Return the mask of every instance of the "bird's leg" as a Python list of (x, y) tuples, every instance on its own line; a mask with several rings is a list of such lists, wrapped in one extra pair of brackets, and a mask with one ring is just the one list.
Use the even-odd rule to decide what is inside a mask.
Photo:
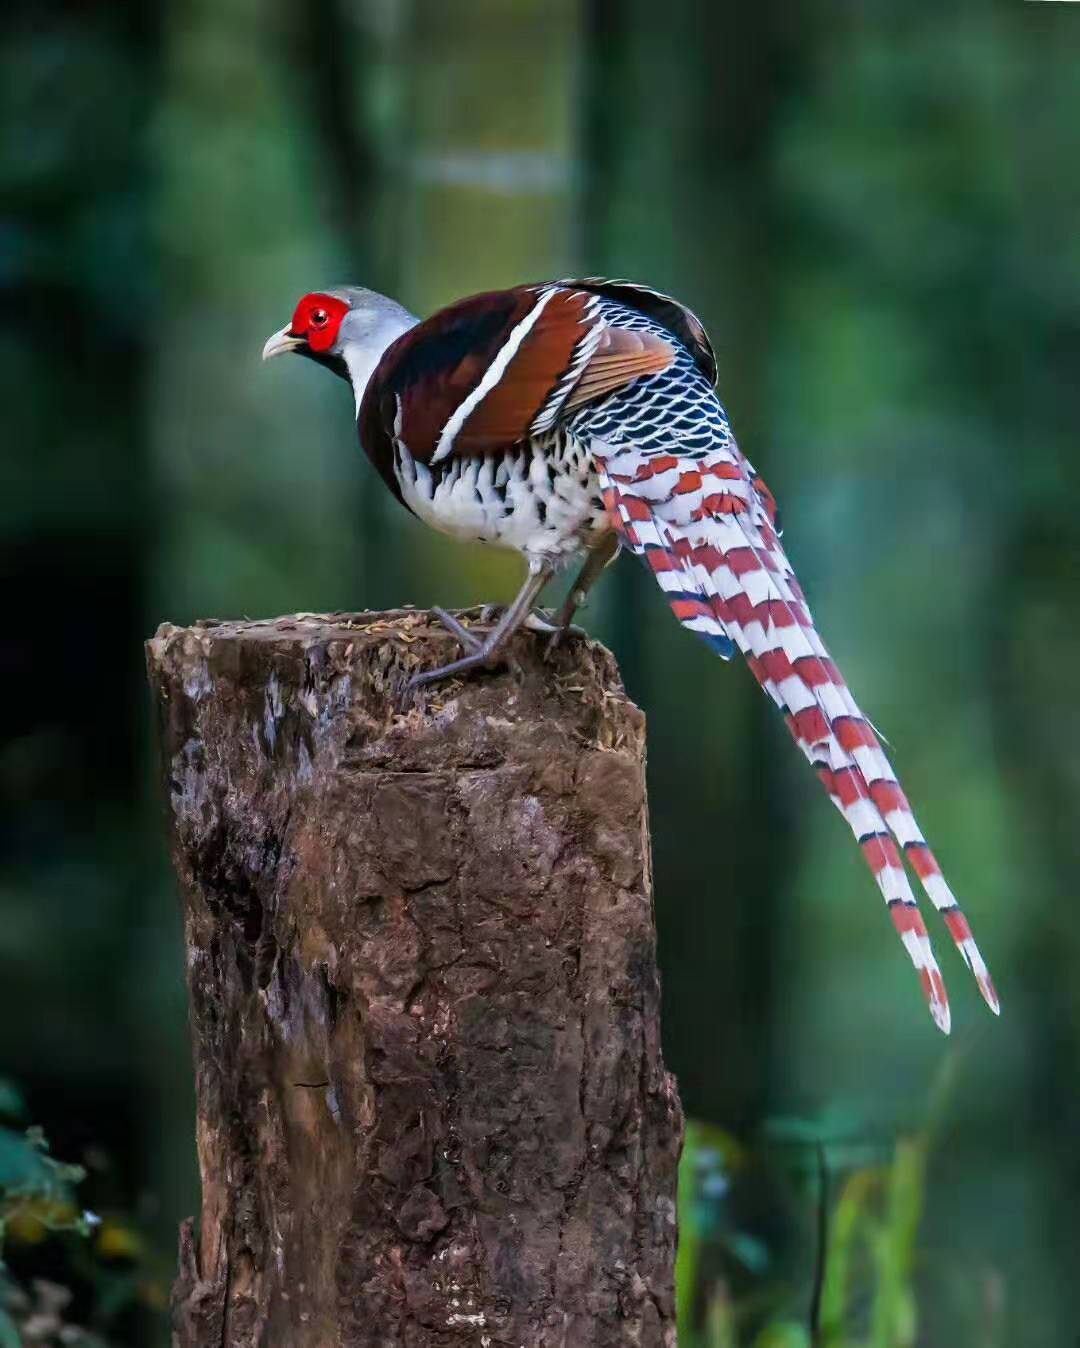
[[(531, 562), (529, 575), (515, 599), (486, 638), (465, 656), (435, 670), (420, 672), (411, 678), (408, 686), (412, 688), (433, 682), (480, 667), (490, 667), (496, 663), (505, 645), (525, 619), (553, 572), (550, 561)], [(454, 631), (453, 619), (449, 629)]]
[(566, 632), (571, 630), (571, 621), (577, 609), (584, 604), (588, 592), (606, 567), (618, 554), (620, 547), (618, 535), (612, 530), (604, 534), (600, 542), (590, 551), (569, 590), (563, 604), (554, 620), (554, 630), (545, 652), (549, 657)]

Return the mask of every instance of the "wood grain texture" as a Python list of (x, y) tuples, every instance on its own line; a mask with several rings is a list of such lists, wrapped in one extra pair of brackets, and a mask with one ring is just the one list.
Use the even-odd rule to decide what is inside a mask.
[(625, 697), (610, 653), (575, 639), (546, 667), (536, 658), (540, 638), (518, 638), (520, 671), (437, 687), (406, 713), (397, 709), (396, 690), (415, 667), (449, 659), (454, 643), (421, 612), (396, 612), (163, 628), (147, 646), (172, 842), (185, 916), (203, 1195), (198, 1235), (185, 1223), (173, 1309), (176, 1348), (525, 1345), (531, 1348), (674, 1345), (675, 1176), (682, 1121), (674, 1083), (661, 1064), (641, 714)]

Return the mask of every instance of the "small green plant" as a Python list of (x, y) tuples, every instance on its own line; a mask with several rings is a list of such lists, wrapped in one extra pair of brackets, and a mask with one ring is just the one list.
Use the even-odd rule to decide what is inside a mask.
[[(677, 1286), (681, 1346), (692, 1348), (915, 1348), (918, 1326), (915, 1279), (928, 1161), (952, 1071), (943, 1069), (922, 1126), (886, 1144), (867, 1139), (868, 1130), (857, 1117), (835, 1114), (818, 1120), (786, 1119), (773, 1121), (755, 1148), (744, 1148), (723, 1131), (690, 1121), (680, 1172), (679, 1207), (680, 1233)], [(785, 1175), (789, 1224), (800, 1230), (801, 1255), (794, 1267), (764, 1240), (741, 1229), (739, 1204), (732, 1199), (739, 1177), (764, 1173)]]
[[(102, 1341), (64, 1323), (64, 1313), (72, 1297), (67, 1288), (37, 1280), (28, 1292), (14, 1280), (3, 1260), (5, 1241), (11, 1233), (29, 1234), (38, 1231), (72, 1231), (88, 1237), (97, 1224), (94, 1215), (81, 1209), (76, 1200), (76, 1188), (86, 1176), (82, 1167), (55, 1160), (40, 1129), (32, 1127), (21, 1130), (0, 1123), (0, 1348), (19, 1348), (26, 1343), (46, 1345), (59, 1342), (79, 1348), (104, 1348)], [(0, 1115), (10, 1120), (25, 1115), (24, 1101), (10, 1082), (0, 1081)]]

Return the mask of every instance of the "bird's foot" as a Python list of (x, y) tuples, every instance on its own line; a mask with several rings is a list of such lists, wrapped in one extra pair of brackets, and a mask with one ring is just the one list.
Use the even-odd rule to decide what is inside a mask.
[[(478, 669), (490, 669), (505, 663), (517, 667), (506, 651), (502, 639), (493, 643), (490, 634), (487, 640), (482, 640), (465, 626), (458, 618), (441, 608), (435, 607), (432, 611), (442, 625), (456, 637), (466, 651), (465, 656), (432, 670), (422, 671), (412, 676), (406, 685), (406, 694), (419, 687)], [(481, 610), (480, 622), (489, 622), (488, 613), (505, 611), (504, 606), (488, 605)]]
[[(467, 652), (477, 652), (481, 647), (482, 643), (480, 639), (466, 628), (456, 617), (440, 607), (435, 607), (432, 611), (442, 625), (458, 639)], [(485, 620), (482, 611), (482, 622)]]

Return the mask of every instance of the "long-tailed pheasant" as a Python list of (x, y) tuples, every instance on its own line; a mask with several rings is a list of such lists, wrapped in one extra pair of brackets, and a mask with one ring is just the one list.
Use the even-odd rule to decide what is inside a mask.
[(922, 984), (933, 1018), (947, 1033), (951, 1018), (945, 987), (901, 857), (906, 857), (996, 1014), (999, 1004), (984, 961), (869, 721), (863, 716), (813, 624), (807, 603), (780, 541), (775, 499), (736, 444), (714, 386), (717, 365), (706, 332), (692, 311), (665, 295), (633, 283), (593, 278), (527, 285), (466, 298), (420, 321), (391, 299), (359, 287), (305, 294), (288, 325), (267, 340), (263, 358), (291, 351), (312, 358), (352, 383), (361, 444), (390, 491), (421, 520), (458, 539), (497, 545), (521, 552), (529, 570), (520, 592), (482, 642), (449, 615), (442, 615), (464, 644), (462, 658), (415, 677), (419, 684), (495, 663), (554, 573), (573, 558), (585, 560), (553, 627), (560, 632), (605, 566), (623, 546), (649, 566), (677, 618), (725, 659), (739, 649), (859, 842)]

